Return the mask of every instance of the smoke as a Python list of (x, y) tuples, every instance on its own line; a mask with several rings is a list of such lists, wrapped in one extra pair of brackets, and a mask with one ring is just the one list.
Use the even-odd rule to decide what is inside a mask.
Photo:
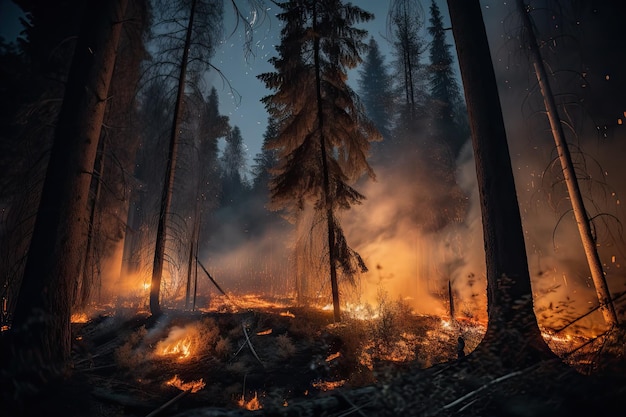
[[(375, 303), (382, 288), (391, 298), (405, 300), (417, 313), (446, 315), (448, 311), (448, 282), (451, 286), (457, 315), (486, 319), (486, 279), (481, 217), (471, 143), (467, 142), (456, 161), (453, 178), (441, 178), (426, 158), (433, 148), (422, 141), (420, 152), (397, 155), (384, 165), (374, 166), (378, 180), (359, 183), (356, 188), (367, 197), (363, 204), (339, 214), (348, 244), (362, 256), (370, 271), (361, 275), (356, 289), (342, 285), (342, 300), (355, 299), (364, 303)], [(558, 165), (554, 163), (554, 145), (540, 107), (541, 99), (537, 94), (526, 56), (521, 53), (513, 7), (492, 4), (484, 12), (499, 87), (523, 226), (536, 311), (540, 324), (557, 328), (568, 323), (597, 305), (597, 300)], [(611, 70), (607, 83), (582, 86), (573, 82), (560, 83), (558, 94), (583, 97), (587, 108), (610, 108), (616, 112), (601, 125), (570, 105), (562, 116), (569, 119), (578, 134), (569, 136), (589, 213), (595, 220), (598, 246), (611, 292), (616, 294), (626, 289), (626, 246), (620, 232), (626, 215), (619, 199), (626, 191), (623, 157), (626, 153), (625, 128), (617, 120), (626, 118), (624, 100), (612, 97), (625, 89), (612, 87), (626, 71)], [(299, 278), (298, 260), (293, 257), (297, 241), (295, 226), (269, 219), (262, 200), (257, 198), (228, 207), (215, 213), (213, 222), (200, 239), (204, 247), (198, 257), (216, 282), (228, 293), (262, 293), (268, 295), (291, 295)], [(103, 279), (103, 293), (131, 296), (147, 302), (146, 274), (116, 276), (121, 256), (121, 247), (110, 261), (111, 276)], [(328, 259), (312, 250), (308, 261), (316, 262), (319, 279), (311, 282), (313, 293), (330, 293), (325, 268), (319, 266)], [(220, 292), (200, 268), (198, 276), (199, 307), (206, 304), (205, 298)], [(603, 317), (595, 313), (579, 323), (592, 330), (601, 325)], [(585, 39), (585, 44), (604, 45), (605, 39)], [(563, 68), (571, 64), (572, 50), (563, 57)], [(590, 75), (602, 72), (596, 66), (587, 66)], [(461, 208), (458, 214), (449, 210), (455, 207)]]

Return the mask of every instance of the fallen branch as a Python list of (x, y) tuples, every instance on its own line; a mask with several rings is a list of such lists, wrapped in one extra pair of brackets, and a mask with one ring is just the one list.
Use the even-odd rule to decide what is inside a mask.
[(146, 417), (152, 417), (156, 416), (184, 397), (192, 391), (192, 388), (182, 391), (176, 396), (147, 415)]
[(238, 305), (229, 297), (229, 296), (219, 285), (203, 265), (196, 255), (196, 260), (197, 262), (208, 277), (218, 290), (230, 301), (236, 306)]
[(455, 406), (469, 398), (470, 398), (486, 389), (491, 386), (508, 379), (522, 374), (524, 373), (524, 369), (520, 371), (517, 371), (507, 374), (495, 379), (475, 390), (442, 407), (442, 410), (445, 410)]
[(263, 362), (260, 359), (251, 343), (251, 341), (247, 332), (245, 324), (242, 324), (244, 334), (246, 338), (246, 341), (250, 349), (255, 357), (259, 362), (262, 366), (264, 366)]

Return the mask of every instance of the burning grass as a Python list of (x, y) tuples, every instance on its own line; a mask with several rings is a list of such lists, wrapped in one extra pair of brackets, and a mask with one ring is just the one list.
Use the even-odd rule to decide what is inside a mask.
[[(485, 330), (483, 324), (467, 319), (450, 320), (440, 317), (414, 314), (402, 301), (390, 301), (383, 293), (375, 306), (356, 306), (346, 313), (343, 323), (333, 324), (332, 312), (320, 309), (289, 306), (274, 302), (263, 305), (260, 298), (250, 298), (260, 307), (191, 313), (169, 312), (155, 322), (142, 315), (125, 322), (106, 317), (75, 325), (78, 329), (76, 339), (87, 346), (90, 358), (76, 357), (77, 369), (85, 372), (98, 385), (102, 376), (158, 397), (172, 394), (163, 390), (172, 386), (189, 393), (178, 401), (181, 408), (199, 406), (232, 407), (253, 410), (290, 404), (298, 399), (315, 397), (341, 388), (357, 388), (391, 380), (401, 370), (426, 368), (456, 359), (461, 348), (468, 355), (479, 343)], [(583, 337), (546, 331), (543, 335), (555, 352), (578, 364), (590, 359), (581, 355), (588, 351), (589, 341)], [(109, 340), (104, 342), (103, 332), (109, 334)], [(577, 349), (578, 356), (568, 353)]]

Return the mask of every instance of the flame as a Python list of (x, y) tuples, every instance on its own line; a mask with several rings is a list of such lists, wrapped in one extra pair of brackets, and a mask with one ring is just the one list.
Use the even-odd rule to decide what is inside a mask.
[(191, 342), (189, 339), (185, 338), (173, 344), (166, 346), (164, 346), (160, 352), (160, 355), (165, 356), (171, 355), (174, 356), (178, 356), (179, 359), (184, 359), (188, 358), (191, 354)]
[(73, 313), (71, 316), (71, 323), (86, 323), (90, 320), (86, 313), (82, 312), (78, 313)]
[(186, 383), (181, 380), (176, 374), (173, 378), (166, 382), (166, 385), (172, 386), (177, 388), (182, 391), (186, 391), (190, 390), (193, 394), (204, 388), (206, 384), (204, 383), (202, 378), (196, 381), (191, 381)]
[(244, 396), (243, 393), (240, 399), (239, 398), (238, 405), (241, 407), (251, 411), (258, 410), (262, 408), (262, 406), (259, 401), (258, 398), (258, 394), (259, 393), (255, 392), (254, 397), (248, 401), (246, 401)]

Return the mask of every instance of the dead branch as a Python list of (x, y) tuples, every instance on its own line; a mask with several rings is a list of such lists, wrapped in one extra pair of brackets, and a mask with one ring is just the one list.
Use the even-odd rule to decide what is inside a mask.
[(246, 341), (250, 349), (255, 357), (262, 366), (265, 366), (257, 354), (252, 344), (248, 334), (247, 331), (245, 324), (242, 324), (244, 334), (246, 338)]
[(147, 417), (154, 417), (156, 416), (184, 397), (192, 391), (192, 388), (191, 388), (184, 391), (182, 391), (176, 396), (153, 411), (146, 416)]

